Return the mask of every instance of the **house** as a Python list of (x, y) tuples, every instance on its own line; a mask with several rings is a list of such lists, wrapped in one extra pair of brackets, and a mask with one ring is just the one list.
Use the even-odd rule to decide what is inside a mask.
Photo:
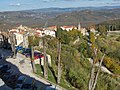
[(78, 30), (81, 31), (82, 35), (85, 36), (83, 35), (88, 35), (87, 30), (86, 28), (82, 28), (80, 22), (79, 22), (78, 26)]
[(3, 40), (3, 37), (1, 33), (0, 35), (0, 42), (4, 41)]
[(21, 45), (19, 44), (23, 43), (23, 34), (19, 33), (14, 33), (16, 40), (16, 46)]
[[(46, 56), (48, 57), (46, 59), (48, 63), (48, 66), (52, 67), (51, 66), (51, 56), (47, 54)], [(44, 65), (44, 57), (43, 55), (40, 59), (40, 63), (43, 67)]]
[(55, 37), (55, 31), (54, 30), (44, 29), (43, 32), (45, 35), (49, 35), (50, 36)]
[(19, 30), (19, 32), (24, 31), (28, 31), (32, 28), (29, 28), (26, 26), (21, 25), (15, 29)]
[[(44, 66), (44, 56), (42, 54), (41, 57), (34, 60), (35, 64), (39, 64), (43, 66)], [(51, 56), (47, 54), (46, 56), (48, 57), (46, 59), (48, 63), (48, 66), (52, 67), (51, 66)]]
[(23, 43), (22, 44), (23, 48), (28, 48), (29, 44), (28, 37), (29, 33), (25, 33), (24, 35), (23, 33)]
[(43, 37), (44, 35), (48, 35), (54, 37), (55, 37), (55, 30), (52, 30), (48, 28), (36, 28), (35, 31), (35, 35), (39, 37)]
[(90, 31), (94, 33), (95, 35), (96, 31), (95, 28), (90, 28)]
[(10, 30), (9, 31), (10, 34), (14, 34), (15, 36), (16, 42), (16, 46), (21, 45), (25, 48), (28, 48), (29, 43), (28, 42), (29, 29), (30, 30), (28, 27), (20, 25), (19, 27), (14, 28)]
[(36, 28), (35, 31), (35, 35), (39, 37), (42, 37), (43, 29), (44, 28)]
[(57, 31), (57, 26), (50, 26), (52, 27), (48, 27), (47, 29), (55, 31)]
[(80, 30), (83, 35), (83, 36), (88, 34), (86, 28), (81, 28)]
[(3, 37), (1, 33), (0, 34), (0, 47), (2, 47)]
[(62, 30), (70, 31), (74, 29), (78, 29), (74, 26), (61, 26), (60, 28), (64, 29)]

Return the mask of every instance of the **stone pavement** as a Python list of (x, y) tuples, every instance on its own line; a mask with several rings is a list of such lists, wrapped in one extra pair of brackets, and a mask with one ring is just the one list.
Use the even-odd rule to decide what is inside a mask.
[[(25, 57), (25, 56), (19, 53), (17, 53), (17, 58), (16, 59), (10, 58), (6, 58), (6, 62), (7, 61), (11, 63), (17, 67), (18, 67), (19, 71), (24, 74), (33, 78), (34, 78), (39, 81), (47, 85), (50, 85), (51, 83), (51, 82), (48, 81), (41, 77), (37, 77), (37, 75), (36, 75), (32, 72), (32, 68), (30, 59)], [(56, 87), (56, 90), (65, 90), (65, 89), (59, 86), (52, 83), (52, 86), (52, 87)], [(21, 64), (19, 62), (22, 60), (26, 61), (25, 62)]]

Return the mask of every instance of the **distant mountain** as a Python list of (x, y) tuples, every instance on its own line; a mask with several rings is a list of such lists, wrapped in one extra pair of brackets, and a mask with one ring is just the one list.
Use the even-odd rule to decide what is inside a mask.
[[(106, 10), (86, 10), (78, 11), (70, 12), (59, 15), (56, 17), (48, 21), (53, 24), (54, 24), (54, 23), (59, 25), (77, 25), (79, 21), (80, 22), (81, 22), (83, 26), (89, 26), (87, 25), (97, 24), (105, 21), (112, 20), (120, 19), (120, 9), (106, 9), (108, 10), (104, 9)], [(53, 23), (51, 22), (55, 22)]]
[(78, 11), (85, 10), (97, 10), (110, 9), (114, 9), (118, 8), (116, 9), (120, 8), (120, 6), (105, 6), (103, 7), (83, 7), (69, 8), (46, 8), (40, 9), (26, 10), (23, 11), (27, 12), (34, 12), (38, 13), (40, 12), (44, 13), (53, 12), (53, 13), (55, 12), (59, 13), (57, 12), (63, 12), (61, 13), (66, 12)]
[(21, 24), (26, 25), (32, 27), (43, 27), (45, 24), (45, 22), (48, 22), (47, 26), (58, 25), (76, 25), (76, 27), (78, 23), (81, 22), (82, 26), (86, 26), (94, 24), (96, 24), (100, 23), (104, 21), (120, 19), (120, 6), (110, 6), (108, 7), (89, 7), (67, 8), (48, 8), (44, 9), (30, 10), (19, 11), (7, 12), (0, 12), (0, 29), (5, 29), (12, 28)]

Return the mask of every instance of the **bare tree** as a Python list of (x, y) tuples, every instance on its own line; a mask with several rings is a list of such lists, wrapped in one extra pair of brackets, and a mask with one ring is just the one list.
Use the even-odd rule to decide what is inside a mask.
[(48, 77), (48, 70), (46, 69), (48, 69), (47, 65), (48, 67), (47, 63), (46, 54), (46, 44), (45, 37), (43, 37), (43, 43), (44, 55), (44, 78), (47, 79)]
[(95, 65), (93, 63), (90, 75), (89, 86), (89, 90), (92, 90), (93, 82), (94, 84), (94, 80), (95, 74), (94, 76), (95, 69)]
[(99, 67), (98, 68), (96, 76), (95, 73), (95, 61), (97, 54), (97, 52), (95, 48), (94, 51), (94, 55), (92, 67), (90, 75), (89, 86), (89, 90), (95, 90), (95, 87), (97, 83), (99, 72), (100, 74), (100, 70), (102, 65), (103, 59), (104, 61), (105, 54), (103, 55), (101, 60), (100, 61)]
[(100, 74), (100, 70), (102, 65), (103, 59), (104, 61), (105, 53), (102, 57), (102, 58), (100, 62), (96, 76), (93, 84), (92, 90), (94, 90), (97, 83), (99, 72)]
[(60, 58), (61, 50), (61, 43), (59, 39), (58, 41), (58, 74), (57, 81), (58, 85), (60, 82), (62, 70), (61, 69), (61, 62)]
[(31, 62), (34, 74), (35, 72), (36, 74), (36, 69), (34, 61), (34, 49), (32, 45), (31, 48)]
[(58, 27), (57, 28), (56, 37), (58, 41), (58, 45), (57, 43), (58, 47), (58, 55), (57, 59), (58, 63), (58, 71), (57, 82), (59, 85), (60, 81), (62, 72), (61, 65), (61, 61), (60, 56), (61, 58), (60, 54), (61, 56), (61, 43), (62, 33), (62, 29)]
[(95, 73), (95, 63), (93, 63), (91, 71), (90, 75), (91, 73), (90, 77), (89, 84), (89, 90), (95, 90), (95, 87), (97, 83), (99, 72), (100, 74), (100, 71), (104, 57), (105, 57), (105, 54), (103, 55), (98, 68), (96, 76)]
[(100, 70), (103, 60), (105, 56), (105, 54), (103, 55), (98, 68), (97, 73), (96, 75), (95, 72), (95, 66), (97, 59), (97, 54), (98, 56), (97, 52), (98, 50), (95, 46), (95, 37), (94, 33), (90, 32), (89, 36), (91, 37), (89, 38), (91, 43), (90, 45), (92, 53), (91, 59), (92, 58), (93, 59), (92, 68), (91, 69), (89, 82), (88, 89), (90, 90), (94, 90), (97, 83), (98, 76), (100, 72)]
[(11, 46), (13, 53), (13, 57), (15, 60), (16, 56), (16, 51), (15, 47), (16, 43), (16, 38), (14, 34), (10, 34), (10, 40)]

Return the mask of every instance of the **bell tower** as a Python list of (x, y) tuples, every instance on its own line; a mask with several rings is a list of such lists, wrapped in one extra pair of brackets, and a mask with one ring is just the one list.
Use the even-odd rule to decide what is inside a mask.
[(78, 30), (81, 30), (81, 26), (80, 21), (78, 25)]

